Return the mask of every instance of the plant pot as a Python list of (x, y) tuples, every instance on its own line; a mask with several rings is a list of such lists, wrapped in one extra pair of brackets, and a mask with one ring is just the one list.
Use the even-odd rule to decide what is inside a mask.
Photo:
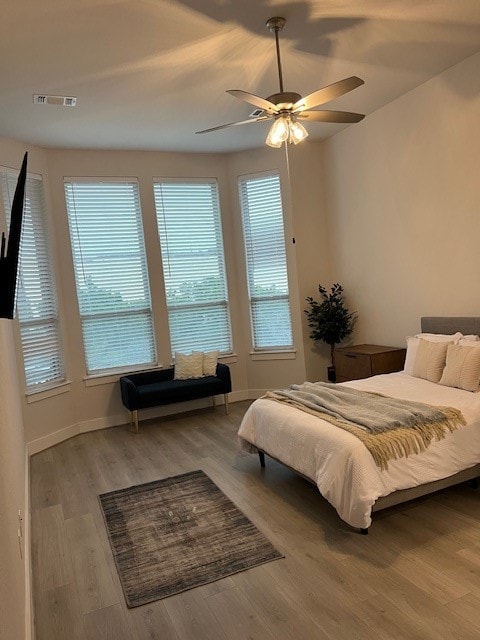
[(335, 383), (336, 381), (336, 374), (335, 367), (333, 366), (328, 366), (327, 369), (327, 376), (328, 382)]

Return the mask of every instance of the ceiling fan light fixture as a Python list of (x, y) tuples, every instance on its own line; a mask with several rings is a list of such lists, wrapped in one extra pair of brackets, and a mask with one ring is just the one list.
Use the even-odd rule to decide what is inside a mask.
[(272, 147), (277, 148), (281, 147), (282, 143), (288, 140), (290, 135), (290, 124), (288, 116), (281, 116), (276, 118), (270, 129), (266, 140), (266, 144)]
[(269, 131), (266, 141), (266, 145), (276, 148), (280, 148), (283, 142), (288, 142), (296, 145), (305, 139), (309, 134), (302, 124), (292, 118), (289, 113), (276, 118)]
[(297, 121), (291, 121), (290, 124), (290, 136), (289, 141), (296, 145), (305, 139), (309, 135), (307, 131), (303, 125)]

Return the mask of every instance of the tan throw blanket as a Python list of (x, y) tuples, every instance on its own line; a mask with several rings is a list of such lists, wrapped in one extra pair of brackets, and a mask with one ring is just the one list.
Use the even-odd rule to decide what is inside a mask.
[(434, 438), (438, 440), (444, 438), (447, 430), (452, 431), (466, 423), (462, 414), (457, 408), (434, 406), (422, 403), (396, 399), (376, 393), (362, 391), (329, 383), (306, 383), (299, 385), (292, 385), (290, 389), (267, 392), (265, 398), (289, 404), (299, 409), (317, 416), (353, 434), (367, 447), (377, 464), (382, 470), (387, 469), (389, 460), (395, 459), (424, 451)]

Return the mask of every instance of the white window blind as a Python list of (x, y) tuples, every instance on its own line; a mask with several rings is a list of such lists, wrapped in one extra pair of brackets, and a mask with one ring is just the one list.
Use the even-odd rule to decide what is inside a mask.
[(292, 348), (291, 316), (290, 312), (286, 253), (280, 183), (278, 174), (258, 177), (241, 178), (239, 182), (239, 192), (243, 223), (253, 339), (254, 350), (271, 350)]
[(219, 202), (216, 181), (206, 180), (195, 182), (162, 181), (153, 183), (163, 265), (172, 352), (180, 352), (217, 350), (231, 353), (232, 345)]
[(111, 181), (80, 180), (73, 179), (64, 181), (78, 299), (88, 374), (140, 365), (150, 365), (156, 362), (156, 355), (139, 195), (137, 180)]
[[(47, 230), (46, 207), (43, 182), (40, 176), (27, 175), (19, 261), (18, 282), (16, 300), (22, 347), (27, 391), (33, 391), (65, 380), (64, 366), (58, 319), (56, 290)], [(18, 174), (10, 170), (0, 169), (1, 183), (4, 207), (9, 225), (11, 210)]]

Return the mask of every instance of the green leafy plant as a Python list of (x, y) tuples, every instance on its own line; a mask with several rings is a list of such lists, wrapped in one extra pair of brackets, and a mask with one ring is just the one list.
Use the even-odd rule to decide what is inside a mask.
[(337, 283), (332, 285), (329, 293), (325, 287), (320, 284), (318, 289), (321, 296), (320, 303), (311, 297), (305, 298), (311, 309), (305, 310), (308, 320), (308, 325), (311, 330), (310, 337), (315, 341), (321, 341), (329, 345), (332, 365), (334, 364), (334, 351), (335, 345), (346, 339), (353, 331), (357, 317), (357, 312), (350, 312), (345, 305), (344, 292), (342, 286)]

